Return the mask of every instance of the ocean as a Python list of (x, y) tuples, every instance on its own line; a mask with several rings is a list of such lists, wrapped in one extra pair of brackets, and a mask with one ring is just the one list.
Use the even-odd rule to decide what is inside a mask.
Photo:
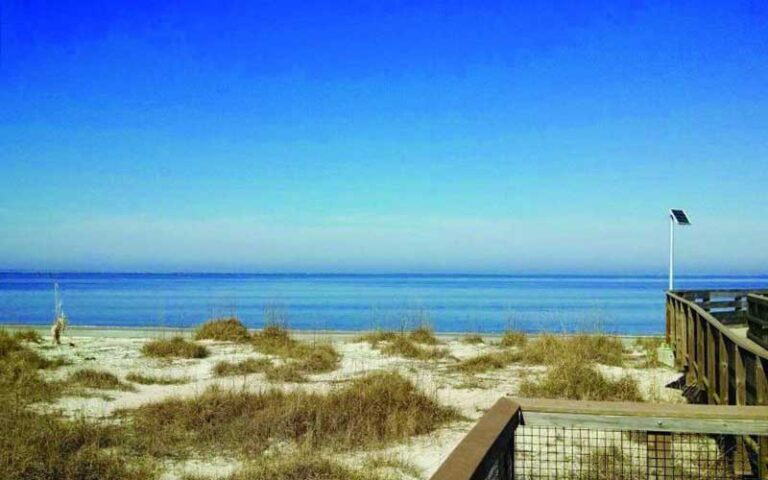
[[(318, 330), (358, 330), (411, 327), (426, 321), (437, 331), (493, 333), (513, 328), (529, 332), (565, 332), (592, 330), (621, 334), (662, 334), (665, 328), (664, 294), (667, 280), (661, 276), (485, 275), (423, 275), (401, 274), (382, 275), (314, 274), (149, 274), (127, 273), (0, 273), (0, 324), (49, 324), (54, 316), (53, 284), (58, 281), (65, 310), (73, 326), (154, 327), (192, 327), (214, 316), (237, 315), (248, 327), (261, 327), (267, 317), (284, 319), (291, 329)], [(690, 276), (677, 279), (677, 288), (768, 288), (768, 277)]]

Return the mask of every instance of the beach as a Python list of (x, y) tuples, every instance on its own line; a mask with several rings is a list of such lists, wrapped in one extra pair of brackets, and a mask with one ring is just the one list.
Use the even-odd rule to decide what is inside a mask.
[[(71, 328), (65, 332), (62, 346), (51, 346), (44, 330), (40, 329), (44, 342), (28, 346), (47, 359), (60, 360), (63, 366), (43, 373), (48, 381), (65, 381), (79, 370), (92, 369), (112, 374), (127, 388), (81, 389), (74, 393), (66, 393), (51, 403), (36, 404), (35, 408), (69, 418), (84, 418), (97, 422), (112, 422), (119, 413), (174, 398), (193, 398), (212, 388), (234, 392), (299, 391), (324, 395), (367, 375), (378, 372), (395, 372), (407, 379), (428, 397), (457, 411), (457, 418), (428, 433), (373, 448), (343, 449), (333, 453), (333, 458), (350, 465), (385, 458), (390, 464), (408, 466), (393, 473), (394, 478), (428, 478), (471, 428), (476, 420), (499, 398), (519, 396), (521, 383), (544, 374), (550, 366), (514, 362), (486, 371), (463, 371), (456, 369), (469, 359), (515, 351), (501, 346), (502, 336), (494, 335), (468, 338), (466, 334), (436, 334), (434, 344), (418, 348), (441, 350), (441, 356), (426, 360), (384, 352), (380, 345), (365, 340), (359, 332), (292, 332), (291, 337), (304, 345), (330, 345), (339, 355), (338, 363), (331, 371), (307, 375), (299, 382), (268, 380), (263, 373), (222, 376), (215, 374), (217, 364), (224, 362), (231, 364), (262, 359), (275, 360), (277, 356), (262, 353), (249, 342), (198, 340), (195, 344), (204, 346), (209, 353), (205, 358), (150, 358), (141, 349), (149, 341), (180, 336), (192, 340), (194, 329), (122, 328)], [(628, 376), (635, 379), (644, 401), (682, 403), (684, 399), (678, 390), (664, 387), (679, 378), (679, 372), (655, 361), (651, 369), (641, 361), (648, 356), (636, 337), (621, 337), (625, 358), (621, 365), (595, 365), (604, 378), (615, 379)], [(201, 475), (205, 478), (223, 478), (239, 469), (244, 462), (241, 454), (226, 455), (220, 451), (206, 455), (198, 452), (185, 458), (162, 458), (161, 479), (182, 479), (189, 475)], [(152, 378), (170, 379), (174, 384), (142, 384), (130, 381), (131, 374)], [(529, 336), (528, 343), (536, 344), (536, 337)]]

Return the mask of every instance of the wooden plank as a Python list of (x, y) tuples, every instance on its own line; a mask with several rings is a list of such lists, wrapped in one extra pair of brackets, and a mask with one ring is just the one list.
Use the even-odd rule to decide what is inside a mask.
[[(757, 358), (756, 379), (756, 401), (758, 405), (768, 405), (768, 370), (768, 362), (764, 362)], [(768, 480), (768, 436), (762, 436), (758, 438), (758, 450), (759, 468), (758, 477), (762, 480)]]
[(721, 405), (725, 405), (729, 404), (728, 386), (729, 384), (729, 373), (728, 354), (725, 337), (723, 335), (719, 335), (719, 369), (720, 379), (719, 402)]
[[(728, 421), (746, 421), (768, 426), (768, 406), (748, 406), (750, 407), (687, 404), (659, 404), (636, 402), (580, 401), (536, 398), (511, 397), (513, 401), (520, 406), (524, 415), (536, 412), (577, 414), (598, 416), (605, 415), (624, 417), (669, 417), (683, 419), (710, 419)], [(760, 427), (761, 431), (766, 427)]]
[(736, 393), (735, 404), (740, 406), (742, 405), (746, 405), (746, 372), (744, 363), (743, 352), (737, 347), (734, 352), (736, 386)]
[[(515, 402), (508, 398), (501, 398), (483, 416), (467, 435), (452, 452), (433, 475), (430, 480), (467, 480), (475, 478), (483, 478), (494, 469), (499, 467), (495, 453), (512, 456), (514, 437), (514, 432), (519, 423), (520, 415), (520, 407)], [(510, 478), (505, 472), (496, 472), (500, 475), (496, 478), (506, 479)], [(502, 469), (511, 471), (512, 465), (504, 465)]]
[(705, 346), (706, 350), (705, 359), (706, 367), (707, 387), (708, 403), (712, 404), (717, 403), (715, 396), (717, 395), (716, 386), (717, 371), (715, 350), (714, 327), (707, 322), (705, 325), (706, 345)]
[(604, 430), (637, 431), (647, 431), (677, 433), (724, 434), (743, 435), (751, 434), (758, 435), (768, 435), (768, 418), (759, 421), (751, 420), (727, 420), (715, 418), (682, 418), (671, 416), (650, 416), (604, 415), (538, 412), (522, 410), (523, 425), (538, 426), (574, 427)]

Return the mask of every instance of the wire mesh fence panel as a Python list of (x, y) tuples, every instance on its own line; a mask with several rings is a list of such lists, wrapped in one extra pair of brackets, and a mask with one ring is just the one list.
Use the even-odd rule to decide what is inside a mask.
[(519, 426), (515, 435), (514, 479), (630, 480), (643, 479), (742, 479), (755, 478), (741, 438), (737, 436), (616, 430), (571, 427), (537, 426)]

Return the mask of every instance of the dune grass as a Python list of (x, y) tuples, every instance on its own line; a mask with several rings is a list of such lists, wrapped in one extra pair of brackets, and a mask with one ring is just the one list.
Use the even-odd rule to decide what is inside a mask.
[(190, 379), (186, 377), (174, 377), (162, 375), (161, 376), (144, 374), (136, 372), (131, 372), (126, 376), (126, 380), (143, 385), (176, 385), (188, 383)]
[(659, 359), (658, 350), (664, 343), (664, 337), (642, 337), (635, 340), (635, 345), (640, 348), (643, 354), (643, 358), (640, 365), (644, 368), (658, 368), (663, 364)]
[(527, 342), (513, 357), (516, 361), (527, 364), (540, 365), (549, 365), (558, 362), (565, 354), (582, 362), (594, 362), (606, 365), (619, 366), (623, 365), (624, 355), (624, 346), (619, 338), (601, 334), (579, 334), (571, 336), (557, 336), (550, 334), (542, 334), (535, 340)]
[(513, 330), (508, 330), (504, 332), (500, 341), (500, 346), (505, 347), (524, 347), (527, 343), (528, 337), (524, 332)]
[(425, 324), (423, 324), (409, 332), (408, 336), (409, 340), (416, 343), (428, 345), (437, 345), (439, 342), (432, 328)]
[(132, 386), (120, 381), (114, 374), (104, 371), (92, 369), (83, 369), (75, 372), (69, 376), (67, 383), (86, 388), (105, 390), (116, 390), (131, 391), (136, 389)]
[[(382, 477), (376, 474), (375, 469), (368, 466), (361, 468), (351, 468), (335, 460), (320, 456), (315, 452), (302, 452), (297, 454), (287, 455), (282, 455), (275, 457), (259, 457), (237, 472), (220, 480), (388, 480), (393, 477)], [(192, 476), (185, 476), (182, 480), (211, 480), (210, 477)]]
[(444, 348), (425, 346), (419, 345), (408, 337), (398, 336), (393, 340), (388, 342), (382, 347), (380, 347), (381, 352), (387, 355), (398, 356), (410, 359), (423, 360), (427, 361), (432, 360), (436, 360), (444, 358), (448, 356), (449, 351)]
[(462, 361), (450, 367), (456, 371), (467, 374), (473, 374), (486, 372), (492, 370), (496, 370), (504, 368), (514, 362), (516, 358), (514, 355), (508, 352), (493, 352), (475, 356)]
[(171, 399), (142, 407), (127, 413), (131, 418), (136, 438), (140, 440), (144, 450), (159, 455), (178, 455), (181, 450), (236, 450), (250, 455), (262, 452), (271, 442), (292, 440), (313, 447), (346, 449), (355, 447), (379, 445), (430, 432), (443, 423), (459, 418), (455, 410), (441, 406), (432, 398), (419, 391), (410, 381), (395, 373), (374, 373), (353, 381), (326, 394), (319, 394), (302, 391), (286, 392), (280, 390), (252, 393), (245, 391), (226, 391), (213, 387), (194, 398)]
[(552, 365), (542, 377), (535, 379), (525, 379), (520, 385), (520, 395), (526, 397), (536, 397), (578, 400), (614, 401), (643, 401), (637, 382), (632, 376), (625, 375), (615, 380), (607, 378), (595, 368), (594, 364), (587, 362), (578, 362), (572, 356), (570, 359), (557, 364)]
[(268, 369), (272, 367), (272, 362), (268, 359), (264, 358), (256, 359), (250, 358), (238, 362), (220, 361), (214, 366), (213, 371), (216, 376), (226, 376), (245, 375), (264, 372)]
[(263, 354), (276, 356), (296, 362), (295, 367), (304, 373), (313, 374), (331, 372), (338, 368), (341, 356), (330, 343), (305, 343), (292, 338), (288, 330), (282, 325), (274, 323), (265, 325), (264, 329), (254, 334), (251, 340), (256, 350)]
[(245, 342), (250, 340), (251, 336), (243, 323), (237, 317), (230, 317), (226, 318), (218, 318), (207, 321), (196, 329), (195, 334), (195, 339), (198, 340), (208, 339), (220, 341)]
[(161, 339), (149, 341), (142, 346), (142, 353), (146, 356), (158, 358), (186, 358), (195, 359), (206, 358), (209, 354), (207, 347), (190, 342), (179, 336), (168, 339)]
[(14, 331), (13, 337), (15, 340), (22, 341), (39, 344), (43, 341), (42, 337), (37, 331), (30, 328)]
[(448, 349), (436, 347), (439, 343), (433, 332), (429, 327), (423, 325), (412, 331), (408, 332), (399, 332), (382, 330), (368, 333), (358, 337), (357, 341), (367, 342), (374, 348), (379, 349), (383, 354), (419, 360), (435, 360), (447, 357), (449, 353)]
[(461, 340), (462, 343), (470, 345), (485, 344), (484, 340), (482, 336), (478, 334), (469, 334), (462, 337)]

